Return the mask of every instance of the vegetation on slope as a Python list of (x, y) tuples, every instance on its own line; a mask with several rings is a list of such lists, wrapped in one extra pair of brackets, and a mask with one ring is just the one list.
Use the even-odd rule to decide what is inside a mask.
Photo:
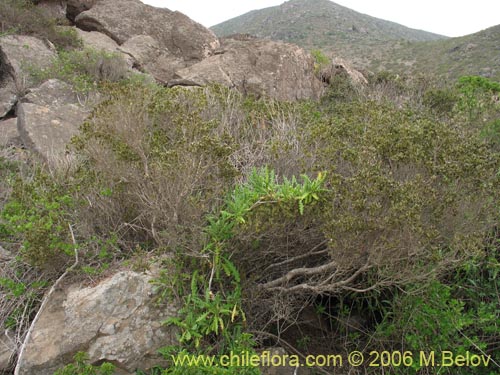
[[(111, 265), (134, 258), (134, 254), (150, 254), (151, 259), (168, 255), (163, 267), (170, 270), (158, 278), (159, 296), (183, 299), (185, 304), (178, 319), (170, 321), (181, 328), (180, 347), (164, 349), (165, 355), (220, 354), (233, 350), (253, 350), (280, 337), (305, 353), (348, 351), (362, 347), (368, 350), (442, 350), (452, 348), (460, 353), (480, 347), (486, 354), (498, 354), (498, 311), (497, 307), (498, 237), (499, 158), (497, 126), (499, 107), (490, 97), (500, 91), (498, 85), (483, 78), (464, 78), (454, 88), (438, 87), (425, 80), (393, 78), (380, 74), (368, 87), (360, 88), (339, 77), (321, 103), (281, 103), (263, 98), (256, 100), (217, 86), (192, 90), (164, 88), (133, 81), (107, 85), (103, 92), (109, 99), (98, 107), (73, 143), (80, 160), (65, 171), (48, 171), (41, 168), (12, 176), (12, 191), (2, 211), (2, 241), (18, 254), (10, 269), (43, 276), (35, 281), (15, 279), (15, 285), (6, 281), (1, 285), (14, 302), (54, 279), (51, 271), (71, 262), (76, 242), (80, 256), (79, 275), (97, 275)], [(329, 325), (319, 332), (301, 325), (297, 318), (305, 308), (312, 308)], [(17, 310), (4, 307), (3, 320), (13, 329), (23, 329)], [(186, 369), (172, 366), (164, 373), (185, 373)], [(241, 373), (242, 369), (229, 368), (220, 373)], [(361, 316), (361, 322), (354, 331), (350, 327)], [(196, 373), (212, 373), (205, 367)]]
[(55, 19), (47, 12), (42, 8), (36, 7), (32, 0), (3, 0), (0, 3), (0, 36), (10, 34), (30, 35), (39, 37), (51, 41), (57, 48), (74, 48), (80, 46), (80, 42), (75, 31), (71, 29), (59, 28), (61, 22)]
[(334, 3), (328, 0), (290, 0), (281, 5), (253, 11), (224, 22), (211, 28), (218, 36), (226, 36), (238, 33), (247, 33), (255, 36), (294, 43), (306, 49), (321, 49), (325, 52), (334, 56), (350, 59), (360, 67), (368, 68), (371, 61), (377, 58), (382, 59), (387, 58), (386, 51), (395, 44), (404, 44), (408, 42), (440, 40), (446, 37), (419, 30), (411, 29), (401, 25), (362, 14)]
[(368, 68), (375, 70), (390, 70), (396, 72), (424, 72), (438, 76), (454, 79), (464, 75), (479, 75), (500, 81), (500, 61), (499, 57), (500, 26), (495, 26), (471, 35), (443, 40), (417, 43), (410, 43), (395, 45), (386, 56), (374, 56)]
[[(73, 279), (97, 278), (113, 266), (144, 270), (156, 263), (164, 270), (155, 281), (159, 304), (172, 298), (183, 303), (178, 316), (165, 323), (179, 328), (179, 345), (161, 350), (172, 366), (151, 370), (149, 374), (257, 374), (259, 369), (234, 366), (175, 367), (171, 355), (181, 358), (194, 354), (217, 355), (281, 345), (300, 355), (341, 353), (344, 357), (353, 350), (410, 353), (450, 350), (459, 355), (468, 352), (500, 357), (499, 301), (500, 129), (499, 84), (483, 77), (465, 76), (450, 86), (425, 78), (377, 74), (366, 87), (354, 85), (346, 76), (334, 76), (326, 96), (319, 102), (288, 103), (246, 96), (219, 86), (192, 89), (168, 88), (93, 69), (95, 58), (107, 66), (120, 65), (115, 57), (92, 52), (64, 51), (42, 78), (59, 77), (86, 90), (96, 86), (105, 100), (81, 128), (81, 134), (72, 140), (73, 163), (62, 169), (50, 169), (33, 161), (27, 165), (10, 162), (8, 149), (0, 154), (0, 243), (14, 255), (0, 271), (0, 321), (21, 343), (45, 291), (79, 255), (79, 265), (70, 272)], [(110, 374), (113, 364), (89, 365), (83, 352), (56, 374)], [(387, 369), (396, 374), (432, 373), (414, 360), (406, 365)], [(494, 362), (488, 367), (466, 368), (467, 374), (492, 374)], [(300, 318), (308, 310), (320, 323), (311, 325)], [(441, 373), (457, 373), (454, 367), (441, 369)]]
[(496, 26), (471, 35), (457, 38), (447, 38), (417, 30), (413, 30), (400, 25), (361, 14), (327, 0), (292, 0), (278, 6), (250, 12), (212, 27), (219, 37), (237, 33), (247, 33), (261, 37), (291, 42), (309, 50), (320, 49), (328, 55), (348, 59), (359, 69), (366, 69), (374, 72), (389, 71), (400, 74), (411, 73), (423, 73), (455, 80), (464, 75), (480, 75), (500, 81), (499, 43), (500, 39), (500, 26)]

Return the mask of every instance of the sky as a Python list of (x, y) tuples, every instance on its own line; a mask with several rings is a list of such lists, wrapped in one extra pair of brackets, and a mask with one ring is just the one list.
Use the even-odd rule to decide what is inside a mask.
[[(475, 0), (471, 1), (443, 0), (335, 0), (336, 3), (368, 15), (399, 23), (406, 26), (452, 37), (460, 36), (477, 32), (486, 28), (500, 24), (500, 0)], [(252, 10), (264, 8), (281, 4), (285, 0), (141, 0), (151, 5), (180, 11), (205, 26), (209, 27)]]

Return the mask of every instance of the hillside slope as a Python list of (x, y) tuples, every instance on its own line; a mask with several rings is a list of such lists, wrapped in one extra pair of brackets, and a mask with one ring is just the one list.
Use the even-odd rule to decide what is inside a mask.
[(367, 67), (375, 71), (380, 70), (390, 70), (398, 72), (426, 72), (455, 79), (463, 75), (480, 75), (500, 81), (500, 24), (474, 34), (450, 39), (435, 41), (394, 45), (388, 56), (374, 56), (373, 60)]
[(260, 37), (291, 42), (308, 49), (319, 48), (345, 58), (357, 62), (359, 66), (367, 66), (374, 59), (385, 55), (384, 51), (400, 41), (430, 41), (442, 39), (446, 37), (419, 30), (411, 29), (393, 22), (387, 21), (356, 12), (328, 0), (290, 0), (282, 5), (253, 11), (214, 26), (210, 28), (219, 36), (225, 36), (237, 33), (247, 33)]
[(359, 13), (328, 0), (290, 0), (282, 5), (253, 11), (214, 26), (211, 28), (219, 37), (237, 33), (247, 33), (260, 37), (291, 42), (307, 49), (320, 49), (329, 55), (350, 60), (356, 68), (369, 70), (375, 72), (385, 70), (401, 73), (413, 73), (420, 72), (448, 77), (453, 80), (462, 75), (480, 75), (500, 81), (500, 25), (466, 36), (455, 38), (450, 38), (414, 29)]

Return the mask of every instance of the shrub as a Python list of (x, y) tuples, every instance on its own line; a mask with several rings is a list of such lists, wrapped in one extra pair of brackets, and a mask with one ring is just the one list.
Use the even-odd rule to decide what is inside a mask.
[(492, 98), (500, 92), (500, 83), (492, 81), (486, 78), (478, 76), (462, 76), (458, 81), (456, 85), (461, 95), (460, 96), (458, 104), (458, 108), (466, 114), (469, 121), (473, 123), (478, 121), (482, 124), (486, 118), (488, 121), (488, 116), (493, 109), (493, 118), (498, 117), (498, 105)]
[[(181, 332), (179, 339), (180, 343), (209, 355), (214, 345), (219, 348), (218, 354), (236, 353), (253, 350), (253, 344), (250, 335), (243, 333), (242, 327), (246, 320), (242, 307), (242, 295), (240, 274), (231, 260), (229, 245), (239, 226), (245, 226), (252, 217), (255, 211), (260, 211), (262, 207), (285, 206), (303, 216), (306, 207), (319, 201), (321, 193), (325, 191), (322, 187), (324, 176), (320, 175), (317, 179), (312, 180), (302, 175), (303, 183), (301, 184), (294, 178), (290, 180), (286, 179), (280, 185), (273, 171), (263, 167), (260, 171), (255, 170), (249, 175), (246, 183), (236, 187), (227, 197), (224, 205), (218, 214), (208, 218), (208, 224), (205, 230), (209, 238), (203, 250), (211, 259), (209, 263), (202, 262), (198, 268), (207, 272), (206, 277), (195, 271), (191, 281), (191, 293), (184, 298), (184, 305), (179, 312), (179, 317), (167, 320), (167, 324), (173, 324), (179, 327)], [(252, 368), (235, 370), (230, 367), (220, 373), (258, 373), (258, 369)], [(210, 369), (198, 368), (196, 373), (211, 373)], [(167, 359), (175, 348), (169, 348), (164, 351)], [(165, 373), (178, 373), (179, 368), (175, 368)], [(180, 355), (187, 355), (186, 351), (180, 351)], [(182, 374), (187, 370), (181, 368)]]
[(77, 92), (87, 93), (98, 88), (102, 82), (116, 82), (125, 79), (128, 75), (128, 68), (124, 59), (117, 53), (111, 53), (103, 50), (99, 51), (88, 48), (82, 50), (60, 51), (50, 67), (41, 70), (36, 67), (32, 67), (31, 72), (35, 79), (39, 81), (43, 81), (52, 78), (56, 78), (71, 84)]
[(494, 120), (490, 123), (486, 124), (481, 131), (481, 136), (489, 142), (498, 150), (500, 149), (500, 119), (495, 119), (497, 120)]
[(75, 355), (74, 359), (75, 363), (69, 364), (63, 368), (56, 371), (53, 375), (110, 375), (114, 374), (115, 368), (113, 364), (106, 362), (103, 363), (99, 366), (95, 366), (88, 364), (88, 358), (87, 354), (83, 352), (80, 352)]
[[(296, 167), (292, 161), (299, 157), (293, 144), (295, 135), (288, 136), (287, 117), (277, 105), (274, 109), (272, 103), (259, 104), (252, 99), (245, 99), (240, 95), (218, 87), (190, 90), (179, 88), (170, 90), (158, 87), (139, 84), (110, 85), (108, 93), (110, 99), (98, 108), (91, 120), (84, 125), (81, 137), (73, 141), (79, 152), (84, 156), (98, 184), (94, 192), (87, 194), (97, 212), (89, 213), (92, 222), (90, 231), (111, 228), (118, 233), (123, 243), (139, 239), (154, 247), (166, 247), (172, 250), (180, 246), (193, 254), (204, 240), (200, 233), (204, 226), (205, 214), (215, 209), (220, 203), (220, 199), (242, 174), (269, 161), (281, 171)], [(100, 194), (105, 189), (109, 194)]]
[(1, 215), (7, 235), (12, 240), (19, 240), (22, 244), (20, 253), (29, 264), (43, 268), (55, 266), (67, 256), (72, 256), (74, 251), (68, 228), (67, 213), (74, 202), (69, 191), (63, 191), (65, 187), (50, 181), (50, 177), (41, 170), (36, 170), (32, 181), (25, 181), (19, 178), (14, 184), (12, 194), (9, 201), (4, 207)]
[[(441, 281), (433, 281), (424, 287), (420, 284), (409, 286), (402, 293), (396, 292), (393, 297), (382, 322), (376, 327), (375, 342), (380, 339), (382, 344), (388, 341), (402, 344), (391, 346), (392, 350), (412, 351), (413, 353), (452, 350), (455, 355), (464, 355), (468, 352), (498, 358), (499, 350), (496, 344), (499, 334), (498, 287), (500, 286), (496, 276), (500, 268), (498, 257), (495, 249), (498, 245), (498, 240), (494, 240), (493, 244), (488, 245), (486, 257), (471, 259), (455, 272), (451, 272)], [(415, 361), (412, 367), (406, 370), (399, 368), (394, 369), (398, 374), (418, 373), (422, 364)], [(465, 373), (484, 374), (491, 374), (491, 368), (480, 366), (473, 369), (468, 369)], [(447, 373), (456, 373), (456, 369), (449, 369)], [(388, 350), (386, 343), (382, 350)]]
[(432, 110), (439, 114), (447, 115), (451, 115), (454, 108), (458, 100), (456, 93), (451, 90), (441, 89), (432, 89), (425, 92), (423, 99), (423, 104), (430, 108)]
[[(311, 124), (304, 129), (306, 140), (316, 158), (315, 169), (328, 171), (327, 185), (332, 192), (315, 218), (318, 230), (316, 242), (309, 239), (300, 245), (307, 243), (313, 248), (318, 243), (329, 240), (318, 260), (318, 267), (336, 259), (332, 266), (340, 276), (345, 271), (351, 275), (363, 268), (383, 271), (377, 277), (381, 284), (405, 283), (434, 268), (436, 272), (447, 267), (450, 261), (455, 261), (481, 251), (481, 243), (485, 233), (494, 221), (493, 189), (498, 187), (495, 175), (499, 163), (480, 142), (450, 128), (446, 125), (408, 112), (395, 110), (388, 106), (368, 102), (349, 104), (336, 109), (335, 117)], [(326, 284), (319, 274), (315, 274), (315, 280), (309, 284), (307, 276), (295, 285), (289, 278), (275, 285), (277, 290), (308, 290), (313, 293), (336, 292), (337, 280)], [(284, 225), (283, 214), (275, 216), (269, 214), (263, 228), (272, 228), (273, 220)], [(246, 251), (272, 263), (278, 259), (241, 247)], [(360, 285), (349, 284), (349, 288), (364, 290), (375, 285), (364, 284), (363, 278), (358, 278)], [(300, 247), (294, 249), (287, 247), (286, 256), (303, 254), (307, 250)], [(262, 249), (279, 248), (279, 241), (261, 245)], [(331, 273), (326, 271), (324, 277), (331, 277)]]
[(81, 42), (74, 30), (70, 29), (59, 28), (55, 19), (51, 18), (49, 14), (42, 9), (37, 7), (29, 0), (3, 0), (0, 3), (0, 23), (1, 27), (0, 34), (15, 34), (30, 35), (49, 40), (60, 49), (70, 49), (81, 46)]
[(320, 75), (319, 74), (323, 69), (328, 67), (331, 63), (331, 61), (322, 51), (318, 49), (311, 50), (311, 54), (314, 60), (314, 71), (316, 75)]

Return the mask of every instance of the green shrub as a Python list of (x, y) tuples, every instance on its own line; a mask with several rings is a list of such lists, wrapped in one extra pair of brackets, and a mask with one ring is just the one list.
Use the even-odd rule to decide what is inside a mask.
[(69, 231), (68, 213), (73, 205), (73, 199), (70, 191), (65, 191), (65, 187), (51, 181), (51, 177), (40, 170), (36, 170), (32, 181), (28, 181), (18, 178), (14, 184), (11, 196), (1, 213), (4, 224), (5, 232), (4, 236), (12, 240), (18, 241), (22, 244), (20, 254), (31, 265), (44, 268), (51, 268), (58, 264), (67, 262), (67, 256), (73, 256), (74, 250)]
[(115, 370), (115, 366), (111, 363), (105, 362), (99, 366), (95, 366), (88, 364), (88, 358), (87, 354), (83, 352), (78, 352), (74, 357), (75, 363), (66, 365), (65, 367), (56, 371), (53, 375), (110, 375), (114, 374)]
[[(500, 353), (496, 344), (500, 331), (498, 325), (500, 314), (498, 307), (498, 289), (500, 285), (497, 278), (500, 267), (495, 248), (489, 248), (485, 257), (472, 258), (456, 271), (452, 272), (440, 281), (434, 281), (427, 285), (417, 284), (406, 288), (402, 293), (396, 292), (382, 322), (376, 327), (377, 331), (374, 338), (383, 342), (400, 342), (402, 345), (390, 347), (393, 350), (408, 350), (414, 353), (450, 350), (456, 355), (465, 355), (467, 351), (481, 355), (490, 356), (494, 361)], [(416, 360), (410, 369), (395, 368), (396, 374), (415, 373), (422, 368)], [(462, 373), (491, 374), (491, 367), (479, 367), (467, 370)], [(456, 369), (448, 369), (447, 373), (456, 373)], [(494, 240), (494, 246), (498, 247), (498, 240)], [(382, 350), (389, 350), (386, 346)]]
[(446, 114), (451, 115), (454, 108), (458, 100), (456, 93), (451, 90), (441, 89), (431, 89), (425, 93), (423, 99), (423, 103), (432, 110), (440, 114)]
[(39, 81), (43, 81), (52, 78), (56, 78), (71, 84), (77, 92), (87, 93), (98, 88), (98, 85), (104, 82), (117, 82), (124, 79), (128, 76), (128, 68), (124, 59), (117, 53), (111, 53), (103, 50), (99, 51), (88, 48), (82, 50), (60, 51), (50, 67), (43, 69), (32, 67), (31, 72), (34, 78)]
[[(305, 207), (319, 201), (321, 193), (325, 191), (322, 187), (324, 174), (313, 180), (304, 175), (302, 185), (295, 178), (279, 183), (273, 171), (265, 168), (258, 171), (254, 169), (246, 183), (238, 186), (227, 197), (224, 205), (218, 214), (208, 218), (208, 225), (205, 230), (209, 239), (202, 252), (210, 254), (211, 261), (207, 264), (202, 264), (198, 269), (208, 268), (206, 277), (195, 271), (191, 281), (191, 292), (184, 299), (184, 304), (179, 313), (179, 317), (169, 319), (166, 323), (175, 325), (180, 328), (179, 342), (184, 345), (184, 349), (191, 347), (200, 353), (210, 354), (214, 345), (219, 348), (218, 354), (239, 353), (243, 351), (253, 352), (253, 344), (250, 335), (243, 333), (242, 329), (246, 319), (242, 307), (241, 276), (231, 260), (228, 245), (237, 232), (237, 227), (246, 225), (247, 221), (253, 219), (253, 212), (267, 206), (287, 206), (298, 215), (303, 215)], [(242, 373), (255, 374), (260, 372), (255, 368), (237, 369), (229, 368), (219, 372), (225, 374)], [(186, 369), (173, 367), (165, 373), (185, 373)], [(197, 368), (197, 373), (212, 373), (213, 369), (205, 368)], [(164, 349), (165, 356), (168, 360), (175, 348)], [(189, 353), (177, 350), (177, 355)]]
[(458, 104), (458, 108), (466, 114), (469, 121), (474, 122), (478, 121), (482, 123), (492, 109), (494, 112), (493, 116), (496, 118), (498, 115), (498, 104), (493, 101), (493, 96), (500, 94), (500, 83), (478, 76), (462, 76), (458, 81), (456, 85), (461, 95), (460, 96)]
[(330, 104), (334, 106), (340, 103), (358, 100), (358, 90), (352, 80), (347, 73), (334, 74), (330, 79), (329, 85), (326, 93), (322, 99), (325, 104)]
[(481, 136), (493, 145), (498, 150), (500, 147), (500, 119), (495, 119), (497, 120), (494, 120), (490, 123), (486, 124), (481, 131)]
[(323, 69), (328, 67), (331, 63), (331, 61), (322, 51), (318, 49), (311, 50), (311, 54), (314, 60), (314, 73), (318, 75)]
[(35, 6), (31, 0), (3, 0), (0, 3), (0, 24), (1, 26), (0, 35), (13, 34), (31, 35), (43, 39), (48, 39), (60, 49), (72, 49), (80, 46), (81, 42), (74, 30), (70, 29), (59, 28), (56, 20), (52, 18), (42, 9)]

